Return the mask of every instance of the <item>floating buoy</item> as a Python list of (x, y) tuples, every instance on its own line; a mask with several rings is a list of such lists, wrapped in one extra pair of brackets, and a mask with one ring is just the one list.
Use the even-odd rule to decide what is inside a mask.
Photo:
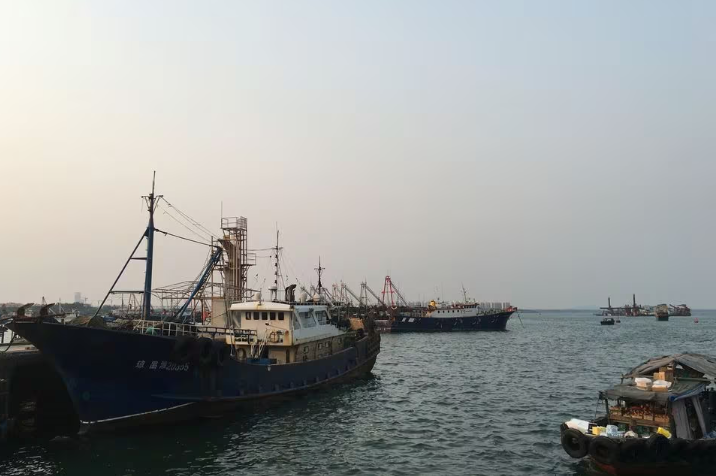
[(694, 323), (699, 323), (699, 319), (698, 318), (694, 318)]

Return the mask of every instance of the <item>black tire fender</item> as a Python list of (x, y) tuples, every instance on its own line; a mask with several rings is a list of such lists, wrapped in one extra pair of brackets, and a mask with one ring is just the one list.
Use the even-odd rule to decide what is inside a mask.
[(195, 359), (202, 365), (210, 365), (214, 357), (214, 349), (213, 342), (211, 339), (204, 337), (197, 339), (194, 349)]
[(708, 439), (704, 441), (703, 439), (705, 448), (701, 453), (701, 461), (709, 465), (713, 465), (716, 464), (716, 440), (712, 439)]
[(236, 353), (237, 359), (241, 361), (246, 360), (247, 356), (246, 350), (242, 348), (238, 348), (236, 351)]
[(656, 461), (663, 461), (668, 457), (670, 448), (669, 441), (664, 435), (658, 434), (652, 434), (648, 439), (646, 443), (649, 454), (651, 460)]
[(646, 441), (640, 438), (627, 438), (621, 444), (619, 461), (626, 463), (637, 463), (643, 461), (647, 458), (648, 452)]
[(690, 463), (695, 464), (693, 463), (703, 464), (710, 463), (713, 458), (714, 447), (711, 440), (700, 439), (691, 442), (686, 450)]
[(669, 460), (673, 461), (677, 461), (684, 460), (687, 455), (687, 451), (690, 443), (689, 440), (682, 439), (678, 438), (673, 438), (669, 440)]
[(707, 450), (707, 440), (692, 440), (689, 445), (689, 451), (693, 453), (694, 456), (701, 455), (699, 454)]
[(617, 441), (605, 436), (598, 436), (593, 440), (589, 446), (589, 455), (598, 462), (607, 465), (611, 465), (619, 459), (620, 453), (620, 447)]
[(213, 345), (214, 347), (213, 352), (214, 360), (214, 364), (218, 367), (223, 367), (225, 363), (230, 357), (230, 347), (224, 342), (214, 342)]
[(192, 336), (180, 336), (176, 341), (173, 349), (171, 359), (174, 361), (181, 363), (186, 363), (191, 359), (194, 346), (194, 343), (196, 339)]
[(570, 457), (578, 459), (587, 456), (590, 445), (587, 437), (577, 430), (573, 429), (567, 429), (562, 433), (561, 440), (562, 447)]

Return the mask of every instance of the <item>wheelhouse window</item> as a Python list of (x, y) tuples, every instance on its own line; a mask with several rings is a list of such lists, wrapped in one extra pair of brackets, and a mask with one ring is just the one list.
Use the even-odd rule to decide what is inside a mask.
[(260, 313), (256, 311), (254, 311), (253, 314), (253, 318), (254, 320), (258, 320), (260, 319), (259, 315)]
[(327, 312), (324, 310), (318, 310), (320, 311), (315, 311), (315, 316), (317, 321), (319, 325), (322, 325), (327, 323)]
[(312, 316), (310, 312), (306, 311), (302, 311), (298, 313), (300, 318), (300, 320), (302, 327), (306, 327), (307, 328), (316, 326), (316, 323)]
[(261, 319), (264, 320), (268, 320), (268, 312), (265, 312), (265, 311), (261, 313)]
[(283, 321), (284, 319), (284, 312), (277, 312), (278, 318), (278, 320)]
[(245, 312), (244, 315), (245, 319), (247, 320), (251, 320), (251, 312)]
[(270, 312), (269, 315), (270, 320), (276, 320), (276, 312)]

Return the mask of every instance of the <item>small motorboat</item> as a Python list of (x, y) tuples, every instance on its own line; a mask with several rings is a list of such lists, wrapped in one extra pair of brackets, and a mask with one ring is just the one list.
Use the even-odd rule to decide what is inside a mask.
[(606, 317), (602, 319), (600, 323), (602, 325), (614, 325), (615, 323), (615, 322), (614, 318), (608, 317)]
[(668, 321), (669, 319), (669, 310), (667, 305), (665, 304), (660, 304), (660, 305), (654, 307), (654, 313), (657, 320), (658, 321)]

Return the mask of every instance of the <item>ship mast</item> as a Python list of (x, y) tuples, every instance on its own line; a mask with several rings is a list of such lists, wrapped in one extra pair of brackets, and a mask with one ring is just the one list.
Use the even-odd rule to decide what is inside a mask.
[(147, 239), (147, 246), (145, 276), (145, 281), (143, 293), (143, 308), (142, 317), (146, 320), (150, 319), (151, 305), (152, 273), (153, 267), (153, 248), (155, 227), (154, 226), (154, 213), (156, 206), (156, 199), (158, 198), (155, 194), (155, 182), (156, 172), (153, 173), (152, 189), (151, 193), (147, 196), (142, 197), (145, 199), (149, 213), (149, 220), (145, 235)]
[(279, 288), (278, 284), (280, 273), (280, 267), (279, 254), (280, 250), (279, 243), (279, 230), (277, 230), (276, 235), (276, 245), (274, 249), (275, 253), (275, 260), (274, 267), (275, 265), (274, 278), (274, 286), (270, 289), (271, 293), (271, 300), (277, 302), (278, 300), (278, 292)]
[(322, 293), (323, 288), (321, 279), (322, 277), (322, 272), (326, 269), (321, 266), (320, 255), (319, 258), (319, 263), (318, 268), (313, 268), (317, 271), (318, 277), (318, 286), (317, 284), (319, 299), (320, 300)]

